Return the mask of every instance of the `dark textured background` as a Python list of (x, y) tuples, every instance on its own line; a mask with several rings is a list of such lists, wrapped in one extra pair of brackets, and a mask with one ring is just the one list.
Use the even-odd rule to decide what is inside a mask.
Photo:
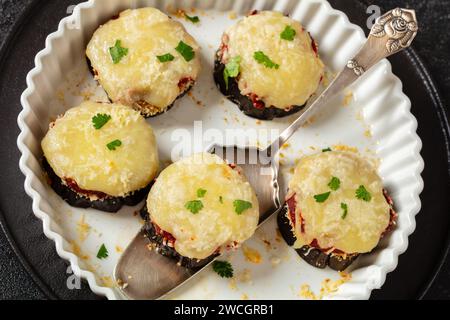
[[(445, 102), (450, 101), (450, 32), (447, 28), (450, 24), (450, 0), (410, 0), (406, 1), (381, 0), (369, 2), (378, 5), (385, 10), (398, 6), (415, 8), (420, 22), (421, 30), (415, 42), (414, 46), (430, 70), (441, 92)], [(20, 263), (11, 249), (4, 234), (0, 231), (0, 299), (45, 299), (44, 295), (33, 282)], [(0, 0), (0, 46), (2, 45), (10, 30), (22, 11), (33, 0)], [(425, 298), (432, 299), (450, 299), (450, 256)], [(360, 0), (366, 3), (370, 1)]]

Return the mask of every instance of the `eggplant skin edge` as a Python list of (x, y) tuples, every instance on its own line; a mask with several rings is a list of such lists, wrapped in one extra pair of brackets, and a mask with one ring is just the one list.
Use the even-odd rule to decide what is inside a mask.
[[(316, 248), (307, 245), (295, 250), (299, 256), (309, 264), (315, 267), (322, 269), (328, 266), (332, 269), (338, 271), (343, 271), (353, 263), (358, 258), (359, 254), (349, 254), (345, 258), (340, 255), (332, 253), (327, 254)], [(280, 232), (283, 238), (290, 247), (295, 243), (296, 239), (289, 220), (287, 216), (288, 212), (288, 207), (286, 203), (278, 214), (277, 221)]]
[(167, 244), (167, 243), (161, 235), (157, 233), (155, 227), (150, 218), (146, 205), (141, 209), (140, 214), (142, 218), (145, 222), (143, 229), (145, 235), (150, 243), (158, 253), (164, 256), (177, 261), (180, 266), (190, 269), (194, 270), (198, 270), (205, 266), (218, 256), (218, 254), (214, 254), (205, 259), (201, 259), (201, 260), (189, 258), (181, 255), (172, 247)]
[(102, 211), (112, 213), (116, 213), (124, 206), (134, 206), (140, 203), (147, 195), (153, 182), (146, 187), (136, 191), (125, 197), (113, 197), (107, 196), (106, 198), (97, 200), (92, 200), (78, 193), (64, 184), (61, 178), (56, 175), (56, 174), (49, 164), (46, 158), (43, 158), (42, 163), (43, 168), (47, 175), (51, 187), (63, 200), (73, 207), (82, 208), (86, 209), (91, 208)]
[(229, 84), (227, 89), (223, 74), (225, 66), (219, 59), (218, 54), (216, 55), (214, 70), (214, 79), (217, 86), (224, 96), (237, 105), (242, 112), (248, 116), (261, 120), (272, 120), (275, 118), (282, 118), (296, 113), (302, 110), (307, 105), (298, 106), (294, 106), (288, 111), (271, 106), (260, 109), (254, 107), (253, 103), (249, 97), (241, 94), (236, 78), (229, 78)]
[[(173, 103), (168, 106), (162, 110), (158, 113), (151, 115), (149, 115), (143, 112), (138, 108), (131, 107), (140, 113), (143, 117), (147, 119), (156, 117), (165, 113), (166, 113), (172, 109), (177, 101), (182, 98), (191, 91), (195, 84), (195, 81), (192, 81), (186, 88), (183, 92), (181, 92), (173, 102)], [(89, 58), (86, 55), (86, 60), (88, 67), (89, 70), (91, 74), (94, 78), (94, 80), (96, 76), (95, 71)], [(114, 102), (109, 96), (105, 90), (105, 93), (110, 103), (114, 103)], [(101, 86), (98, 80), (96, 80), (99, 85)]]

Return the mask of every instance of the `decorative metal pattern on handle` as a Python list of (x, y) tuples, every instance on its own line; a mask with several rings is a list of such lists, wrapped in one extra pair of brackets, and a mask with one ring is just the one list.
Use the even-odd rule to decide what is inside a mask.
[(379, 17), (372, 28), (367, 43), (370, 52), (361, 53), (347, 63), (347, 68), (351, 69), (359, 78), (371, 65), (366, 61), (368, 56), (383, 58), (398, 52), (410, 46), (418, 31), (418, 24), (416, 19), (415, 10), (396, 8)]
[(391, 54), (396, 52), (409, 46), (417, 34), (418, 29), (418, 25), (415, 13), (415, 11), (406, 9), (396, 8), (377, 19), (375, 24), (372, 29), (370, 34), (375, 37), (379, 38), (387, 36), (389, 38), (386, 43), (386, 49)]
[(364, 68), (359, 65), (357, 61), (352, 59), (347, 63), (347, 67), (353, 70), (353, 71), (357, 76), (361, 76), (365, 71)]

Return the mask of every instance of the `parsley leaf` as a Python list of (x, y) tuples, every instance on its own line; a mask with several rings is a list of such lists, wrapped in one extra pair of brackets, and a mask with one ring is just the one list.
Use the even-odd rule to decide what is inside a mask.
[(254, 53), (254, 59), (259, 63), (264, 65), (265, 67), (273, 69), (279, 69), (280, 66), (274, 62), (266, 55), (261, 51), (258, 51)]
[(191, 61), (195, 57), (195, 53), (192, 47), (182, 41), (181, 40), (175, 50), (180, 53), (187, 62)]
[(200, 22), (200, 20), (198, 16), (190, 16), (185, 13), (184, 14), (185, 19), (195, 24), (199, 22)]
[(215, 260), (212, 265), (213, 269), (220, 277), (225, 278), (232, 278), (233, 276), (233, 268), (231, 264), (229, 262), (225, 261), (221, 261)]
[(331, 190), (335, 191), (339, 189), (340, 187), (340, 183), (341, 183), (340, 179), (336, 177), (332, 177), (332, 178), (328, 185), (329, 186)]
[(185, 208), (189, 210), (191, 213), (196, 214), (200, 212), (203, 208), (204, 207), (202, 201), (198, 200), (192, 200), (194, 201), (190, 201), (185, 204)]
[(97, 258), (100, 259), (106, 259), (109, 255), (108, 251), (105, 245), (106, 244), (102, 244), (102, 245), (99, 250), (97, 254)]
[(372, 197), (370, 193), (368, 192), (364, 186), (365, 185), (362, 185), (357, 189), (355, 194), (357, 199), (363, 200), (367, 202), (371, 202), (370, 201)]
[(330, 148), (325, 148), (327, 149), (322, 149), (322, 152), (330, 152), (333, 150)]
[(124, 57), (128, 54), (128, 48), (123, 48), (121, 45), (121, 40), (116, 40), (115, 44), (114, 46), (109, 48), (109, 52), (111, 56), (112, 60), (114, 64), (118, 64), (122, 59)]
[(329, 197), (331, 193), (332, 192), (326, 192), (328, 193), (318, 194), (320, 195), (315, 195), (314, 197), (316, 201), (316, 202), (321, 203), (325, 202)]
[(225, 65), (224, 73), (223, 75), (226, 86), (227, 91), (229, 87), (229, 78), (234, 78), (238, 76), (240, 72), (240, 65), (241, 59), (240, 55), (235, 57), (231, 58), (229, 62)]
[(111, 120), (111, 116), (106, 114), (98, 114), (92, 118), (92, 122), (95, 129), (99, 130), (100, 129), (110, 120)]
[(114, 151), (123, 144), (122, 143), (120, 140), (115, 140), (107, 144), (107, 148), (112, 151)]
[(345, 203), (341, 203), (341, 208), (343, 211), (342, 217), (340, 218), (345, 219), (348, 213), (348, 205)]
[(201, 188), (197, 190), (197, 197), (199, 198), (203, 198), (207, 192), (207, 190)]
[(221, 196), (219, 197), (219, 201), (222, 205), (224, 202), (223, 201), (223, 197)]
[(173, 61), (175, 57), (172, 54), (168, 53), (163, 55), (157, 56), (158, 60), (162, 63)]
[(287, 25), (283, 32), (280, 35), (281, 39), (283, 39), (289, 41), (293, 41), (296, 34), (296, 31), (291, 26)]
[(247, 201), (241, 200), (235, 200), (233, 203), (234, 208), (236, 213), (239, 215), (240, 215), (245, 211), (251, 208), (252, 208), (252, 203)]

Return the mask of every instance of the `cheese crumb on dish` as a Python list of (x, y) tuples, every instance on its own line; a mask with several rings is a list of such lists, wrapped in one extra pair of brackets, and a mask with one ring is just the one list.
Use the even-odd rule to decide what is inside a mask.
[(352, 91), (348, 91), (344, 96), (343, 101), (343, 106), (349, 106), (353, 100), (354, 98), (353, 93)]
[(312, 290), (311, 291), (310, 285), (306, 284), (303, 284), (300, 289), (299, 294), (300, 297), (311, 300), (318, 300), (318, 298)]
[[(156, 175), (159, 168), (158, 152), (155, 137), (152, 129), (138, 112), (128, 107), (116, 104), (85, 102), (79, 106), (71, 109), (62, 117), (55, 121), (42, 142), (42, 147), (44, 155), (54, 172), (64, 181), (68, 179), (74, 180), (80, 189), (91, 191), (101, 192), (114, 197), (122, 197), (148, 186)], [(106, 114), (112, 118), (99, 130), (95, 129), (93, 125), (93, 117), (99, 114)], [(121, 140), (121, 146), (113, 151), (106, 146), (114, 140)]]
[(247, 261), (248, 261), (255, 264), (259, 264), (262, 262), (262, 258), (260, 253), (257, 250), (250, 247), (246, 245), (243, 245), (242, 248), (243, 253)]
[(85, 215), (83, 214), (80, 219), (77, 223), (77, 225), (76, 229), (78, 234), (78, 238), (80, 242), (84, 242), (87, 238), (89, 235), (91, 228), (91, 227), (85, 220)]
[[(117, 19), (111, 20), (97, 29), (87, 47), (86, 54), (90, 61), (100, 83), (113, 101), (137, 108), (150, 117), (164, 111), (184, 92), (180, 82), (184, 79), (196, 80), (200, 70), (199, 47), (195, 40), (188, 34), (182, 24), (174, 20), (155, 8), (144, 8), (140, 9), (123, 11)], [(122, 47), (128, 49), (128, 53), (123, 57), (119, 63), (114, 64), (110, 55), (109, 48), (114, 46), (118, 39)], [(181, 41), (192, 47), (196, 55), (189, 63), (175, 49)], [(165, 62), (160, 62), (158, 57), (169, 53), (174, 56), (173, 61)], [(143, 102), (146, 110), (141, 110)]]
[[(295, 233), (297, 240), (293, 247), (299, 248), (305, 245), (310, 245), (315, 239), (320, 248), (326, 249), (330, 248), (337, 249), (346, 253), (364, 253), (369, 252), (377, 246), (381, 236), (389, 226), (390, 218), (390, 208), (385, 198), (381, 179), (370, 164), (355, 153), (332, 151), (306, 157), (300, 160), (289, 186), (290, 194), (295, 194), (296, 199), (295, 226)], [(370, 201), (365, 201), (356, 197), (356, 191), (360, 186), (364, 186), (371, 196)], [(337, 177), (340, 181), (339, 189), (332, 191), (328, 185), (333, 177)], [(323, 202), (317, 202), (314, 196), (330, 192), (328, 199)], [(341, 203), (347, 204), (348, 211), (344, 219)], [(301, 223), (296, 222), (303, 221), (303, 233)]]
[[(228, 246), (234, 246), (235, 242), (240, 243), (251, 237), (254, 233), (258, 224), (259, 216), (259, 205), (254, 191), (245, 177), (240, 173), (232, 168), (223, 160), (216, 155), (208, 154), (197, 154), (191, 157), (183, 159), (171, 165), (161, 173), (151, 190), (147, 202), (147, 206), (152, 222), (165, 231), (171, 234), (176, 240), (174, 246), (176, 251), (182, 256), (194, 259), (206, 259), (219, 249)], [(240, 214), (236, 213), (234, 203), (237, 199), (252, 203), (252, 207), (247, 209)], [(186, 203), (196, 200), (202, 202), (203, 208), (195, 214), (186, 208)], [(203, 197), (199, 197), (197, 193), (199, 189), (207, 190)]]
[[(237, 56), (241, 56), (240, 69), (240, 75), (238, 81), (240, 91), (244, 95), (254, 94), (265, 103), (266, 107), (275, 107), (281, 109), (289, 109), (293, 106), (303, 106), (317, 89), (324, 73), (324, 65), (314, 50), (313, 41), (300, 23), (278, 12), (268, 11), (262, 11), (257, 14), (249, 16), (238, 22), (226, 31), (222, 41), (226, 48), (222, 59), (225, 64), (230, 59)], [(266, 67), (255, 60), (254, 55), (256, 51), (261, 51), (275, 63), (279, 65), (278, 69)], [(295, 30), (296, 34), (293, 41), (283, 40), (280, 35), (288, 25)]]
[(103, 285), (109, 288), (113, 288), (117, 286), (117, 283), (113, 281), (111, 277), (109, 276), (103, 276), (105, 277), (101, 277), (101, 278)]
[(340, 272), (339, 271), (340, 279), (334, 280), (327, 278), (322, 281), (319, 295), (317, 295), (313, 292), (308, 284), (303, 284), (300, 289), (299, 296), (311, 300), (320, 300), (337, 292), (342, 285), (350, 281), (352, 277), (350, 273)]
[(83, 260), (88, 260), (90, 259), (89, 255), (85, 254), (80, 247), (75, 241), (71, 241), (68, 243), (70, 243), (73, 254), (74, 254), (78, 257)]

